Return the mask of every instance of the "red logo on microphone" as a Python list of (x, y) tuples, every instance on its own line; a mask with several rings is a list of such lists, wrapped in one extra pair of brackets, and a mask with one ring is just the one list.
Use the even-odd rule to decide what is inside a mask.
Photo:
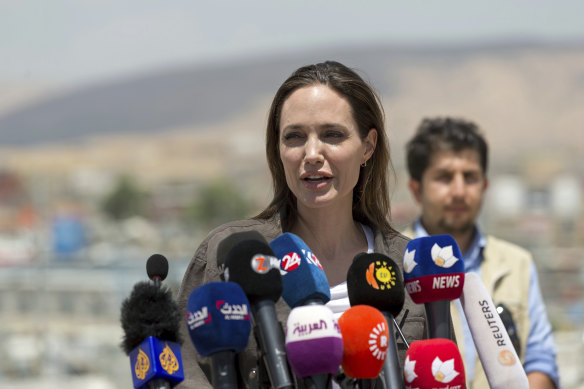
[(283, 270), (288, 271), (292, 271), (296, 269), (300, 266), (301, 259), (297, 253), (296, 252), (292, 252), (287, 254), (282, 258), (281, 262), (281, 266)]

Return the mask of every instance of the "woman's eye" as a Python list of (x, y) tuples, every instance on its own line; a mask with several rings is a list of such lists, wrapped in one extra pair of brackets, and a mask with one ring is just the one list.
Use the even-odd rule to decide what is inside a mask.
[(331, 138), (343, 138), (345, 134), (339, 131), (328, 131), (325, 135), (326, 137)]
[(302, 136), (298, 133), (286, 133), (283, 137), (284, 140), (288, 140), (300, 138)]

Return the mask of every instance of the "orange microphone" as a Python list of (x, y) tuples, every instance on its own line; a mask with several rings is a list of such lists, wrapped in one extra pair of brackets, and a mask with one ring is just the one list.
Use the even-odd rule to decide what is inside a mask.
[(338, 321), (343, 340), (343, 352), (342, 367), (346, 376), (359, 379), (374, 379), (378, 377), (383, 367), (387, 354), (389, 334), (388, 325), (386, 320), (382, 313), (377, 309), (367, 305), (355, 305), (344, 312), (340, 317)]

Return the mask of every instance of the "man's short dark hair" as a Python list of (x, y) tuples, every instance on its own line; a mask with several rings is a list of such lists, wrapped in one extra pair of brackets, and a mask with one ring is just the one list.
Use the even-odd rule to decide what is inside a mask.
[(451, 151), (458, 152), (468, 148), (478, 152), (483, 173), (486, 175), (488, 163), (488, 146), (477, 125), (472, 122), (463, 119), (447, 117), (443, 118), (424, 118), (412, 139), (408, 142), (406, 147), (407, 155), (407, 165), (410, 176), (413, 180), (421, 181), (422, 175), (428, 167), (431, 158), (434, 153), (441, 151)]

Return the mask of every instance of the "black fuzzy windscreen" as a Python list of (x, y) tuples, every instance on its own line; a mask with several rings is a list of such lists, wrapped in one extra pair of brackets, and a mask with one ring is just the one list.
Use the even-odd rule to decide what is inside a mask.
[(136, 283), (129, 297), (122, 302), (121, 311), (121, 324), (124, 334), (121, 347), (126, 354), (128, 354), (149, 336), (164, 340), (181, 343), (179, 331), (180, 323), (180, 316), (178, 306), (174, 300), (171, 292), (167, 287), (163, 285), (159, 287), (148, 281)]

